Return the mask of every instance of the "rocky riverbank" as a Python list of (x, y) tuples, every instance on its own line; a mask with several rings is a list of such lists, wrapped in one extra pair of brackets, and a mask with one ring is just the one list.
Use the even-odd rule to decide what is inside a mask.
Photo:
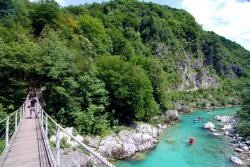
[[(152, 150), (158, 143), (159, 137), (161, 130), (167, 127), (171, 121), (178, 120), (178, 111), (174, 110), (170, 110), (159, 117), (154, 118), (156, 123), (155, 126), (143, 123), (140, 124), (136, 123), (131, 126), (129, 130), (123, 130), (118, 133), (114, 133), (104, 137), (96, 136), (83, 136), (77, 135), (76, 138), (86, 144), (94, 150), (99, 153), (106, 158), (112, 161), (124, 159), (139, 159), (143, 157), (141, 153)], [(240, 156), (237, 157), (233, 156), (228, 158), (233, 162), (241, 166), (247, 165), (245, 164), (250, 164), (250, 141), (242, 139), (236, 132), (235, 126), (236, 124), (236, 118), (232, 116), (216, 116), (214, 120), (205, 124), (204, 128), (208, 129), (214, 137), (226, 137), (230, 139), (234, 148), (236, 152), (240, 152)], [(89, 164), (97, 164), (99, 163), (94, 157), (76, 149), (78, 144), (70, 140), (70, 138), (67, 139), (66, 134), (61, 134), (65, 141), (72, 149), (64, 149), (61, 154), (62, 154), (62, 163), (67, 163), (76, 164), (82, 166), (89, 166)], [(73, 128), (67, 128), (67, 132), (74, 135)]]
[[(162, 113), (161, 118), (155, 118), (159, 123), (156, 127), (145, 123), (138, 124), (138, 123), (133, 124), (130, 128), (130, 130), (123, 130), (118, 133), (114, 133), (104, 137), (96, 136), (84, 136), (76, 135), (75, 137), (80, 141), (84, 143), (104, 157), (112, 161), (113, 160), (130, 159), (138, 153), (144, 152), (152, 149), (156, 146), (158, 142), (161, 129), (167, 128), (169, 122), (172, 121), (178, 120), (178, 112), (175, 110), (171, 110), (165, 113)], [(65, 133), (61, 132), (60, 136), (64, 141), (67, 146), (61, 153), (62, 163), (69, 163), (78, 165), (83, 166), (87, 166), (90, 164), (98, 164), (99, 162), (92, 156), (77, 150), (78, 143), (71, 140)], [(66, 128), (67, 133), (74, 135), (74, 128)], [(51, 142), (55, 142), (55, 135), (50, 138)], [(164, 121), (159, 121), (159, 119), (163, 120)]]
[(99, 145), (96, 150), (102, 155), (107, 158), (112, 159), (124, 159), (132, 157), (135, 153), (145, 151), (151, 149), (153, 149), (156, 145), (158, 143), (159, 129), (156, 128), (148, 124), (140, 124), (142, 125), (137, 125), (135, 129), (133, 130), (124, 130), (120, 132), (117, 134), (113, 134), (106, 137), (102, 139), (99, 143)]
[(190, 112), (197, 110), (205, 110), (209, 111), (214, 109), (223, 108), (238, 107), (242, 106), (240, 104), (240, 101), (237, 99), (233, 99), (235, 100), (234, 104), (216, 105), (211, 102), (207, 101), (209, 100), (204, 99), (200, 99), (200, 103), (204, 103), (204, 106), (197, 105), (193, 106), (187, 106), (185, 102), (183, 101), (178, 101), (175, 103), (175, 107), (178, 112), (184, 114), (188, 114)]
[(216, 123), (221, 127), (216, 129), (214, 123), (212, 122), (208, 122), (204, 124), (204, 128), (209, 130), (213, 136), (218, 137), (225, 137), (229, 139), (230, 140), (235, 151), (236, 152), (240, 153), (240, 157), (233, 156), (229, 159), (234, 163), (239, 166), (248, 166), (250, 163), (250, 136), (246, 138), (242, 138), (237, 132), (236, 128), (237, 118), (234, 116), (216, 116), (215, 119)]
[(227, 108), (236, 107), (240, 107), (241, 105), (236, 104), (238, 105), (229, 104), (225, 104), (227, 105), (215, 105), (217, 106), (208, 105), (203, 108), (194, 108), (195, 110), (198, 109), (203, 109), (210, 110), (222, 108)]
[[(141, 125), (136, 125), (133, 129), (129, 130), (123, 130), (116, 134), (114, 133), (110, 135), (104, 137), (96, 136), (91, 137), (91, 136), (84, 136), (77, 135), (76, 138), (80, 141), (84, 143), (104, 157), (112, 161), (115, 160), (127, 159), (130, 158), (139, 152), (143, 152), (154, 148), (158, 142), (160, 131), (160, 129), (152, 126), (148, 124), (139, 124)], [(78, 144), (70, 139), (65, 133), (61, 133), (60, 135), (68, 147), (64, 149), (61, 153), (61, 163), (67, 164), (69, 163), (78, 165), (83, 166), (87, 166), (90, 164), (98, 164), (99, 162), (92, 156), (77, 150)], [(73, 128), (66, 128), (67, 133), (74, 134)], [(55, 142), (55, 138), (54, 135), (51, 139), (52, 142)]]

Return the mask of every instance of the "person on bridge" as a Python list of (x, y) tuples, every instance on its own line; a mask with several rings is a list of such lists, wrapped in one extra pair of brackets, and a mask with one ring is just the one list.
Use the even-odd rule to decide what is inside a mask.
[(36, 98), (34, 96), (30, 101), (30, 107), (29, 105), (30, 111), (30, 118), (32, 118), (32, 112), (34, 112), (36, 119), (37, 117), (37, 115), (35, 107), (37, 102)]

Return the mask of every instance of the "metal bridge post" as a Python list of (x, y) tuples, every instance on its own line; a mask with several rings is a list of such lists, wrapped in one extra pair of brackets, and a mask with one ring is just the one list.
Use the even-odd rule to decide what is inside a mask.
[(40, 112), (39, 114), (40, 111), (39, 110), (39, 105), (37, 104), (35, 104), (35, 117), (39, 117)]
[(60, 136), (60, 127), (57, 126), (56, 141), (56, 163), (57, 167), (60, 167), (60, 139), (61, 141)]
[(41, 118), (41, 113), (42, 115), (41, 111), (42, 112), (40, 104), (39, 105), (38, 107), (39, 109), (38, 117)]
[(17, 129), (18, 117), (18, 111), (16, 111), (15, 116), (15, 131)]
[(48, 138), (48, 116), (45, 115), (45, 137)]
[(23, 108), (23, 117), (25, 114), (26, 109), (25, 111), (26, 108), (26, 105), (24, 105)]
[(22, 116), (22, 106), (19, 112), (19, 120), (20, 118), (19, 122), (21, 122)]
[(43, 109), (39, 110), (41, 111), (40, 119), (41, 119), (42, 128), (44, 128), (44, 126), (43, 121), (44, 123), (43, 117), (43, 113), (44, 115)]
[(23, 104), (22, 109), (22, 118), (24, 115), (25, 106)]
[(5, 144), (6, 142), (5, 147), (7, 148), (9, 144), (9, 116), (6, 121), (6, 137), (5, 135), (6, 139), (5, 137)]

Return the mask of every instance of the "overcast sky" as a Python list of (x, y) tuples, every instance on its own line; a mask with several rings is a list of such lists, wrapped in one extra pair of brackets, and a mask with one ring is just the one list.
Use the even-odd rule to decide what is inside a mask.
[[(147, 2), (151, 1), (156, 3), (168, 5), (172, 7), (184, 9), (193, 15), (198, 23), (202, 25), (205, 30), (213, 31), (220, 35), (237, 42), (250, 51), (250, 0), (143, 0)], [(82, 4), (86, 3), (99, 2), (108, 1), (106, 0), (57, 0), (61, 6), (74, 5)]]

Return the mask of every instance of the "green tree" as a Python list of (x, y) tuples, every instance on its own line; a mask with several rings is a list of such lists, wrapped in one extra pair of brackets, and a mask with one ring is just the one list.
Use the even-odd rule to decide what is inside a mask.
[(108, 35), (107, 35), (103, 25), (101, 21), (97, 18), (87, 15), (83, 15), (82, 17), (81, 15), (79, 22), (80, 28), (79, 33), (83, 35), (89, 39), (93, 44), (96, 47), (97, 53), (102, 54), (104, 54), (110, 52), (112, 47), (111, 41)]
[(12, 3), (12, 0), (0, 0), (0, 19), (4, 18), (5, 16), (13, 12), (14, 11), (14, 7)]
[(33, 5), (33, 10), (30, 14), (30, 16), (32, 21), (32, 25), (34, 29), (34, 34), (37, 36), (39, 36), (41, 32), (46, 25), (54, 25), (55, 23), (55, 21), (58, 17), (59, 10), (59, 6), (56, 1), (52, 0), (39, 0), (38, 2), (34, 2)]
[(106, 113), (105, 108), (108, 104), (109, 99), (108, 98), (108, 93), (105, 89), (105, 86), (103, 82), (96, 78), (95, 74), (95, 70), (90, 73), (79, 77), (79, 86), (80, 84), (79, 91), (80, 93), (78, 97), (79, 103), (81, 107), (82, 110), (77, 112), (76, 115), (76, 120), (75, 124), (79, 131), (83, 133), (91, 133), (98, 134), (102, 133), (107, 130), (109, 126), (108, 113)]
[(112, 54), (114, 55), (118, 55), (122, 56), (127, 60), (129, 60), (134, 54), (135, 56), (135, 51), (130, 42), (123, 36), (123, 32), (120, 30), (114, 29), (110, 29), (109, 31), (109, 35), (111, 38), (113, 45), (113, 50)]
[[(7, 44), (3, 42), (0, 37), (0, 82), (0, 95), (1, 93), (0, 101), (6, 109), (9, 106), (16, 106), (16, 108), (21, 105), (25, 98), (27, 94), (28, 83), (29, 81), (28, 77), (31, 73), (30, 69), (32, 66), (33, 61), (32, 57), (33, 47), (32, 49), (33, 43), (26, 40), (14, 42)], [(14, 108), (10, 107), (8, 112), (12, 112)]]
[(240, 134), (244, 136), (249, 136), (250, 134), (250, 92), (248, 89), (242, 96), (243, 99), (242, 106), (243, 104), (242, 111), (239, 112), (239, 113), (241, 120), (239, 124), (237, 126), (238, 129)]
[(122, 123), (124, 123), (136, 120), (146, 120), (150, 119), (154, 115), (156, 115), (159, 111), (158, 106), (154, 99), (152, 95), (153, 91), (151, 83), (147, 75), (143, 69), (137, 66), (133, 66), (133, 65), (120, 59), (119, 57), (109, 56), (104, 56), (97, 59), (96, 63), (98, 68), (99, 74), (100, 79), (104, 81), (106, 89), (109, 91), (109, 96), (111, 100), (108, 110), (115, 112), (113, 116), (118, 119)]
[(166, 86), (166, 82), (165, 77), (166, 79), (166, 74), (163, 69), (163, 67), (160, 61), (153, 57), (141, 57), (137, 56), (139, 57), (133, 57), (132, 62), (137, 65), (141, 66), (147, 73), (151, 81), (153, 89), (153, 94), (156, 101), (160, 106), (162, 110), (166, 110), (167, 108), (166, 99), (167, 101), (167, 96), (166, 94), (167, 90)]

